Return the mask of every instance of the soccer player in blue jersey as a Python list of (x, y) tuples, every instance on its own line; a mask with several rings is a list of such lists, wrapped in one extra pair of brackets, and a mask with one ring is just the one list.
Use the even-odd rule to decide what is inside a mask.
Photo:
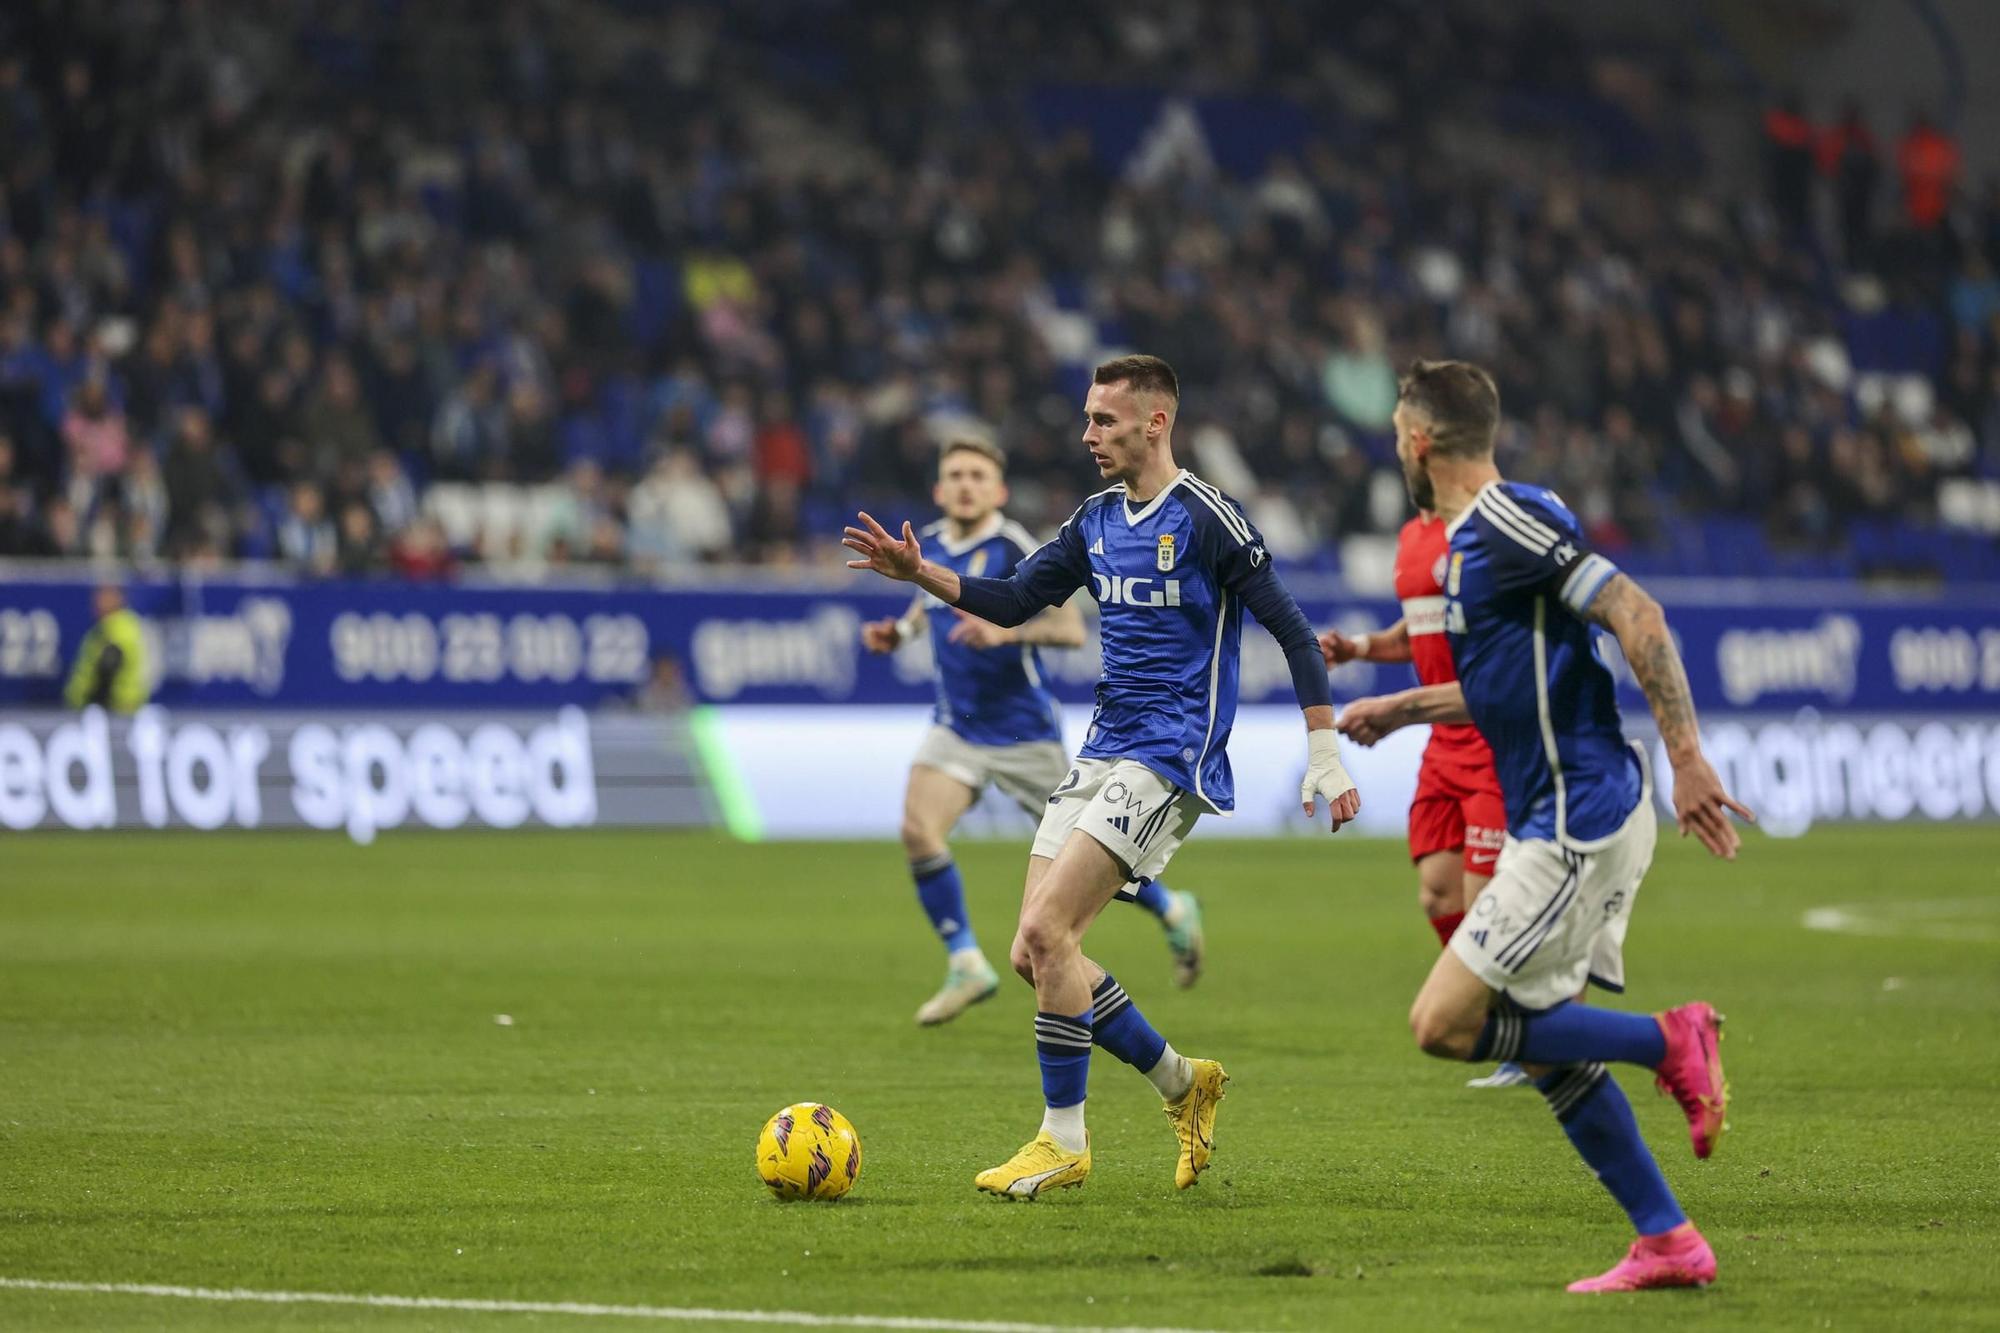
[(1471, 721), (1492, 746), (1507, 811), (1508, 832), (1495, 873), (1425, 982), (1411, 1011), (1412, 1032), (1425, 1053), (1456, 1060), (1519, 1059), (1529, 1070), (1576, 1150), (1628, 1214), (1639, 1236), (1622, 1261), (1605, 1273), (1570, 1285), (1573, 1293), (1706, 1285), (1717, 1272), (1714, 1252), (1683, 1212), (1641, 1137), (1628, 1102), (1605, 1063), (1626, 1061), (1650, 1069), (1687, 1115), (1695, 1156), (1708, 1157), (1725, 1125), (1727, 1093), (1718, 1052), (1721, 1018), (1704, 1002), (1649, 1015), (1587, 1007), (1573, 1001), (1587, 982), (1622, 990), (1622, 946), (1636, 894), (1653, 855), (1656, 829), (1645, 757), (1623, 737), (1612, 676), (1593, 651), (1596, 627), (1614, 634), (1650, 704), (1673, 770), (1672, 800), (1681, 834), (1693, 834), (1716, 856), (1732, 860), (1741, 841), (1728, 813), (1755, 818), (1730, 797), (1703, 754), (1685, 670), (1659, 604), (1585, 541), (1574, 516), (1552, 491), (1501, 479), (1492, 458), (1500, 411), (1497, 389), (1486, 371), (1463, 362), (1418, 362), (1405, 380), (1394, 416), (1398, 450), (1414, 500), (1447, 520), (1446, 628), (1459, 680), (1348, 704), (1339, 728), (1366, 745), (1407, 724)]
[[(1086, 640), (1081, 613), (1069, 604), (1052, 608), (1017, 628), (1005, 628), (959, 613), (920, 591), (903, 618), (872, 621), (862, 627), (863, 644), (872, 652), (889, 653), (928, 629), (935, 667), (935, 720), (912, 761), (906, 789), (901, 835), (920, 904), (948, 953), (946, 982), (916, 1011), (919, 1024), (940, 1025), (997, 992), (998, 976), (979, 946), (966, 906), (963, 882), (947, 842), (952, 828), (989, 785), (997, 788), (1039, 819), (1050, 793), (1068, 771), (1056, 702), (1044, 683), (1038, 647), (1078, 647)], [(1039, 543), (1001, 511), (1007, 497), (1004, 454), (989, 441), (961, 437), (944, 445), (933, 495), (945, 517), (921, 530), (946, 566), (964, 575), (1006, 577)], [(1189, 986), (1199, 973), (1204, 952), (1198, 901), (1154, 881), (1134, 896), (1165, 926), (1178, 982)]]
[(1308, 816), (1323, 799), (1335, 830), (1358, 814), (1359, 796), (1341, 763), (1326, 673), (1311, 626), (1273, 572), (1263, 542), (1235, 502), (1174, 463), (1171, 434), (1180, 395), (1172, 368), (1157, 357), (1131, 355), (1098, 366), (1086, 400), (1084, 442), (1109, 488), (1091, 497), (1007, 579), (973, 577), (926, 559), (910, 523), (895, 537), (864, 512), (844, 540), (861, 558), (848, 564), (916, 584), (946, 604), (1001, 626), (1014, 626), (1085, 587), (1100, 605), (1103, 673), (1087, 741), (1049, 802), (1032, 850), (1011, 962), (1036, 993), (1035, 1029), (1045, 1109), (1041, 1131), (1009, 1161), (975, 1176), (978, 1188), (1006, 1198), (1032, 1199), (1044, 1190), (1080, 1185), (1092, 1167), (1083, 1107), (1093, 1044), (1140, 1070), (1160, 1093), (1178, 1141), (1175, 1184), (1192, 1186), (1211, 1160), (1215, 1109), (1228, 1077), (1218, 1062), (1183, 1057), (1154, 1030), (1116, 981), (1081, 952), (1090, 922), (1125, 886), (1157, 878), (1203, 812), (1233, 809), (1232, 777), (1226, 753), (1237, 697), (1241, 615), (1246, 605), (1284, 648), (1304, 715), (1308, 755), (1300, 799)]

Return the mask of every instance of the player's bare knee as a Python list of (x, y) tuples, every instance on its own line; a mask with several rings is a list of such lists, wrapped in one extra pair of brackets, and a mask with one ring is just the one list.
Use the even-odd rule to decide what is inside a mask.
[(1424, 1053), (1437, 1058), (1456, 1060), (1470, 1060), (1477, 1037), (1477, 1030), (1469, 1030), (1453, 1016), (1420, 1004), (1412, 1009), (1409, 1020), (1413, 1038)]
[(1017, 933), (1010, 948), (1009, 961), (1014, 971), (1025, 981), (1032, 986), (1035, 980), (1035, 972), (1033, 960), (1022, 937)]
[(1448, 861), (1442, 865), (1432, 863), (1446, 858), (1430, 858), (1420, 868), (1418, 887), (1420, 905), (1426, 916), (1435, 917), (1460, 910), (1459, 896), (1462, 877), (1455, 861)]
[(945, 841), (933, 831), (929, 822), (906, 810), (902, 823), (900, 833), (902, 843), (909, 858), (915, 860), (933, 857), (947, 851)]
[(1034, 965), (1043, 960), (1056, 958), (1076, 947), (1076, 936), (1068, 923), (1049, 913), (1031, 910), (1023, 915), (1019, 927), (1018, 939), (1032, 970)]

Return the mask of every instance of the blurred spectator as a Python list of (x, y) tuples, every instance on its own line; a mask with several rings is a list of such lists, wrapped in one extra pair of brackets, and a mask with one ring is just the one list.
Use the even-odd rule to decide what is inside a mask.
[(94, 623), (82, 641), (64, 691), (65, 702), (72, 710), (95, 706), (120, 714), (134, 714), (148, 702), (152, 687), (144, 628), (138, 616), (126, 605), (122, 589), (109, 583), (96, 588), (93, 595)]
[(227, 537), (233, 500), (231, 480), (218, 452), (207, 413), (198, 406), (186, 406), (176, 412), (174, 429), (163, 466), (166, 501), (165, 548), (168, 554), (178, 554)]
[(1909, 226), (1920, 232), (1928, 232), (1938, 227), (1951, 203), (1960, 168), (1960, 152), (1955, 139), (1933, 124), (1927, 116), (1919, 112), (1898, 148), (1898, 167), (1902, 183), (1904, 214)]
[(802, 430), (793, 418), (788, 398), (783, 392), (773, 390), (765, 395), (761, 403), (760, 421), (754, 443), (757, 476), (765, 483), (783, 479), (798, 487), (804, 486), (811, 478), (811, 459), (809, 446)]
[(118, 553), (125, 559), (150, 564), (163, 554), (168, 523), (169, 497), (159, 463), (149, 449), (135, 450), (120, 481), (122, 536)]
[(1848, 101), (1839, 123), (1820, 136), (1819, 161), (1821, 172), (1834, 182), (1841, 233), (1842, 253), (1849, 267), (1864, 267), (1872, 250), (1874, 201), (1879, 187), (1880, 165), (1878, 144), (1864, 122), (1858, 102)]
[(323, 575), (333, 572), (339, 559), (338, 538), (334, 527), (325, 514), (325, 503), (319, 484), (303, 480), (293, 484), (289, 490), (288, 507), (277, 528), (277, 547), (283, 559), (308, 573)]
[(338, 530), (338, 572), (348, 577), (359, 577), (382, 566), (383, 553), (373, 512), (367, 503), (357, 499), (348, 501), (340, 510)]
[(630, 502), (631, 552), (635, 564), (650, 572), (721, 558), (729, 551), (732, 535), (728, 503), (719, 488), (701, 469), (698, 458), (687, 448), (670, 450), (633, 491)]
[(61, 425), (61, 436), (69, 466), (71, 499), (81, 510), (90, 510), (107, 481), (115, 483), (124, 470), (131, 448), (124, 414), (112, 403), (102, 374), (94, 374), (77, 387)]
[(796, 552), (804, 536), (801, 519), (799, 487), (789, 479), (780, 478), (759, 489), (745, 526), (745, 541), (753, 558), (770, 563), (788, 563), (796, 558)]
[(501, 433), (506, 455), (506, 471), (515, 481), (538, 482), (551, 478), (559, 471), (562, 459), (549, 401), (540, 386), (525, 379), (514, 384), (507, 393), (505, 424)]
[(670, 652), (661, 652), (653, 657), (649, 676), (635, 689), (631, 705), (640, 713), (677, 715), (685, 713), (694, 705), (694, 697), (687, 684), (684, 670), (677, 656)]
[(423, 581), (450, 579), (456, 571), (456, 565), (442, 527), (434, 518), (420, 518), (396, 535), (389, 548), (389, 566), (399, 577)]
[(86, 553), (81, 523), (73, 505), (65, 497), (59, 495), (50, 497), (44, 508), (42, 534), (50, 555), (61, 557), (76, 557)]
[(1772, 205), (1789, 237), (1802, 237), (1808, 233), (1814, 163), (1815, 130), (1805, 114), (1799, 96), (1789, 94), (1765, 113), (1764, 128), (1770, 175)]
[[(1176, 361), (1190, 410), (1228, 427), (1234, 464), (1194, 460), (1268, 519), (1275, 547), (1304, 560), (1345, 537), (1394, 532), (1403, 502), (1387, 435), (1397, 369), (1419, 353), (1486, 360), (1504, 388), (1510, 468), (1564, 485), (1593, 532), (1642, 554), (1706, 553), (1668, 529), (1784, 506), (1818, 558), (1838, 555), (1852, 516), (1930, 527), (1940, 478), (2000, 468), (2000, 335), (1991, 270), (2000, 260), (2000, 183), (1957, 214), (1958, 149), (1947, 130), (1920, 124), (1896, 154), (1906, 228), (1876, 225), (1884, 155), (1855, 105), (1819, 135), (1794, 98), (1756, 114), (1696, 76), (1675, 10), (1651, 27), (1440, 0), (1429, 6), (1249, 0), (1228, 7), (1227, 41), (1202, 20), (1130, 23), (1107, 0), (1077, 0), (1065, 13), (1088, 40), (1051, 45), (1015, 6), (954, 6), (950, 43), (909, 0), (786, 7), (786, 36), (839, 80), (777, 74), (758, 7), (577, 6), (518, 0), (529, 61), (428, 58), (474, 48), (454, 6), (236, 6), (133, 38), (129, 5), (19, 0), (0, 19), (8, 162), (0, 192), (0, 427), (17, 452), (0, 492), (0, 544), (208, 562), (267, 552), (317, 571), (372, 562), (442, 576), (454, 568), (424, 488), (477, 482), (472, 559), (617, 563), (658, 572), (704, 561), (838, 559), (826, 518), (855, 506), (921, 512), (939, 434), (972, 427), (1008, 448), (1015, 510), (1041, 525), (1058, 521), (1096, 481), (1075, 441), (1080, 386), (1095, 359), (1133, 345)], [(1689, 132), (1721, 108), (1768, 154), (1768, 213)], [(1128, 134), (1084, 126), (1074, 104), (1114, 65)], [(1832, 188), (1840, 243), (1813, 235), (1814, 166)], [(210, 68), (244, 71), (234, 113), (218, 119)], [(1926, 400), (1876, 392), (1883, 383), (1930, 386)]]
[(362, 401), (359, 378), (348, 357), (337, 352), (326, 358), (317, 388), (301, 416), (299, 427), (308, 447), (314, 471), (324, 478), (336, 475), (344, 464), (363, 464), (379, 449), (380, 441), (370, 411)]
[(440, 479), (464, 481), (480, 477), (493, 460), (504, 454), (506, 435), (505, 411), (496, 398), (496, 375), (491, 365), (483, 363), (474, 368), (440, 406), (431, 434), (433, 473)]
[(1322, 373), (1326, 400), (1349, 423), (1366, 430), (1379, 433), (1388, 431), (1397, 395), (1397, 374), (1386, 353), (1378, 323), (1360, 311), (1351, 311), (1343, 321), (1342, 343), (1327, 359)]
[(367, 499), (378, 531), (392, 535), (402, 532), (417, 521), (419, 510), (416, 492), (396, 455), (386, 450), (376, 451), (368, 463)]
[(14, 474), (15, 452), (12, 439), (0, 434), (0, 558), (47, 557), (57, 554), (34, 514), (32, 490), (20, 484)]

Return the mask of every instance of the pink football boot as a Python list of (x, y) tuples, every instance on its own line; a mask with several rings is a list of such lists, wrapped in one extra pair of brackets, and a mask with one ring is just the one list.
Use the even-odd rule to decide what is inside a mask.
[(1672, 1287), (1705, 1287), (1717, 1277), (1717, 1262), (1712, 1249), (1690, 1221), (1669, 1231), (1655, 1236), (1643, 1236), (1634, 1242), (1624, 1259), (1604, 1274), (1572, 1283), (1566, 1288), (1569, 1293), (1623, 1292)]
[(1655, 1016), (1665, 1037), (1666, 1055), (1656, 1072), (1658, 1089), (1673, 1096), (1688, 1119), (1694, 1154), (1699, 1159), (1709, 1158), (1724, 1129), (1728, 1092), (1719, 1055), (1722, 1019), (1709, 1004), (1697, 1002), (1673, 1008)]

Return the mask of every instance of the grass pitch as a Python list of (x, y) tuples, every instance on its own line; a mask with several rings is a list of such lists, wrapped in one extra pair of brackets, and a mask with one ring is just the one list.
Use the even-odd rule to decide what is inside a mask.
[[(1420, 1058), (1403, 1020), (1434, 951), (1398, 845), (1329, 839), (1247, 844), (1195, 837), (1170, 877), (1205, 898), (1212, 959), (1197, 990), (1173, 991), (1159, 930), (1137, 910), (1113, 906), (1091, 944), (1180, 1050), (1222, 1058), (1234, 1076), (1211, 1173), (1186, 1195), (1171, 1188), (1173, 1138), (1146, 1083), (1100, 1052), (1091, 1071), (1095, 1173), (1084, 1188), (1024, 1207), (978, 1196), (969, 1179), (1032, 1134), (1040, 1112), (1026, 988), (1013, 985), (951, 1026), (919, 1031), (909, 1018), (942, 969), (892, 845), (739, 846), (703, 837), (612, 834), (390, 835), (365, 850), (326, 837), (10, 837), (0, 887), (0, 1277), (1219, 1329), (1438, 1327), (1992, 1327), (2000, 1282), (2000, 832), (1976, 828), (1829, 830), (1794, 843), (1753, 837), (1738, 865), (1718, 866), (1668, 836), (1638, 906), (1628, 956), (1633, 1008), (1708, 997), (1726, 1012), (1734, 1130), (1711, 1163), (1693, 1162), (1679, 1115), (1636, 1070), (1619, 1072), (1674, 1185), (1719, 1252), (1722, 1277), (1710, 1291), (1578, 1299), (1560, 1289), (1623, 1252), (1624, 1219), (1579, 1165), (1537, 1095), (1463, 1090), (1467, 1070)], [(563, 1316), (249, 1305), (0, 1289), (0, 1327), (603, 1327)], [(754, 1180), (752, 1140), (769, 1112), (801, 1098), (829, 1101), (854, 1120), (867, 1150), (856, 1193), (834, 1206), (777, 1204)], [(996, 959), (1009, 938), (1026, 840), (960, 848), (977, 924)]]

